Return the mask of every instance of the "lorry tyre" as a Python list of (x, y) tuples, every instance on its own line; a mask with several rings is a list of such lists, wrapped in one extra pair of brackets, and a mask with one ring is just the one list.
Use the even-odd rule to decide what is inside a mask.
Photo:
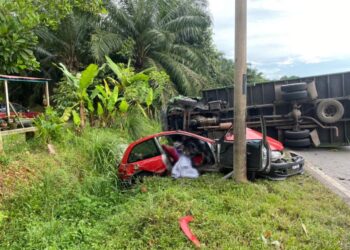
[(300, 139), (309, 138), (310, 134), (310, 130), (305, 129), (305, 130), (296, 131), (290, 130), (286, 130), (284, 134), (286, 138), (291, 139)]
[(344, 108), (342, 104), (342, 103), (337, 100), (333, 99), (328, 99), (330, 100), (323, 100), (318, 103), (316, 110), (316, 114), (320, 121), (324, 122), (325, 123), (334, 123), (338, 121), (343, 117), (344, 113)]
[(306, 90), (307, 88), (307, 84), (305, 83), (293, 83), (295, 84), (291, 84), (283, 85), (281, 86), (281, 90), (284, 92), (289, 92), (287, 93), (293, 92)]
[(306, 90), (301, 90), (303, 91), (298, 91), (287, 93), (289, 92), (282, 93), (282, 97), (284, 101), (292, 101), (296, 100), (305, 99), (308, 97), (308, 94)]
[(309, 138), (306, 138), (302, 139), (285, 139), (285, 143), (284, 141), (285, 146), (290, 147), (309, 147), (311, 144), (311, 140)]

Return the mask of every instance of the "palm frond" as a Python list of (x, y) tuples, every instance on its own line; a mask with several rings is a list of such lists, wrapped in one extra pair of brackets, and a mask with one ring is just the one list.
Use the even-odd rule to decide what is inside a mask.
[(168, 74), (176, 87), (177, 91), (180, 93), (186, 93), (189, 88), (190, 83), (184, 74), (184, 73), (181, 69), (181, 63), (178, 62), (172, 58), (169, 54), (165, 53), (154, 52), (153, 56), (154, 60), (158, 61), (158, 62), (164, 69)]
[(104, 31), (99, 31), (92, 35), (91, 40), (91, 49), (93, 57), (98, 61), (103, 61), (105, 56), (110, 54), (115, 51), (119, 49), (122, 43), (122, 42), (119, 35), (117, 34)]

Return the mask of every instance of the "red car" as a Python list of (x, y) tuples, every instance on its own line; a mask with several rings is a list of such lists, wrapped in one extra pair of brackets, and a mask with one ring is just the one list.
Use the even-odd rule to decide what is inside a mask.
[[(172, 168), (178, 159), (178, 153), (176, 149), (176, 142), (185, 145), (190, 149), (190, 154), (193, 167), (197, 169), (200, 173), (207, 172), (221, 171), (228, 172), (232, 170), (234, 137), (232, 133), (228, 133), (220, 140), (214, 140), (188, 132), (178, 130), (176, 131), (167, 131), (145, 137), (138, 140), (132, 143), (128, 146), (118, 167), (118, 175), (121, 180), (130, 183), (135, 177), (149, 175), (165, 175), (170, 172)], [(302, 157), (292, 154), (288, 157), (283, 157), (283, 145), (275, 139), (267, 137), (265, 142), (263, 136), (260, 132), (247, 128), (247, 168), (249, 177), (253, 178), (257, 175), (264, 176), (271, 179), (283, 179), (289, 176), (303, 172), (304, 161)]]
[[(13, 107), (16, 111), (19, 116), (23, 118), (33, 118), (37, 117), (40, 113), (31, 111), (27, 108), (19, 104), (15, 103), (11, 103)], [(7, 113), (6, 104), (2, 103), (0, 105), (0, 119), (4, 119), (7, 118)], [(11, 117), (15, 117), (16, 115), (12, 108), (10, 106), (10, 115)]]

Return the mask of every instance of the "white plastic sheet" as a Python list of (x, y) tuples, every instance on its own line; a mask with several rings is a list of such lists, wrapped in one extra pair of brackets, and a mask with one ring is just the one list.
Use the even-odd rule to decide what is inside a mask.
[(197, 178), (200, 176), (199, 175), (198, 171), (194, 168), (192, 167), (192, 163), (190, 158), (189, 157), (185, 155), (181, 155), (179, 159), (174, 166), (171, 173), (172, 177), (176, 179), (179, 178)]

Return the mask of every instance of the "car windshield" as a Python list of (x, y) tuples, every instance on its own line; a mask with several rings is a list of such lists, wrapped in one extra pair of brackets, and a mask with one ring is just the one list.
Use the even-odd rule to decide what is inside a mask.
[[(10, 104), (10, 110), (12, 113), (14, 108), (16, 112), (26, 112), (27, 109), (23, 106), (19, 104), (15, 103), (11, 103), (12, 105), (13, 109)], [(7, 108), (6, 110), (6, 104), (2, 103), (1, 105), (0, 103), (0, 112), (6, 112)]]

